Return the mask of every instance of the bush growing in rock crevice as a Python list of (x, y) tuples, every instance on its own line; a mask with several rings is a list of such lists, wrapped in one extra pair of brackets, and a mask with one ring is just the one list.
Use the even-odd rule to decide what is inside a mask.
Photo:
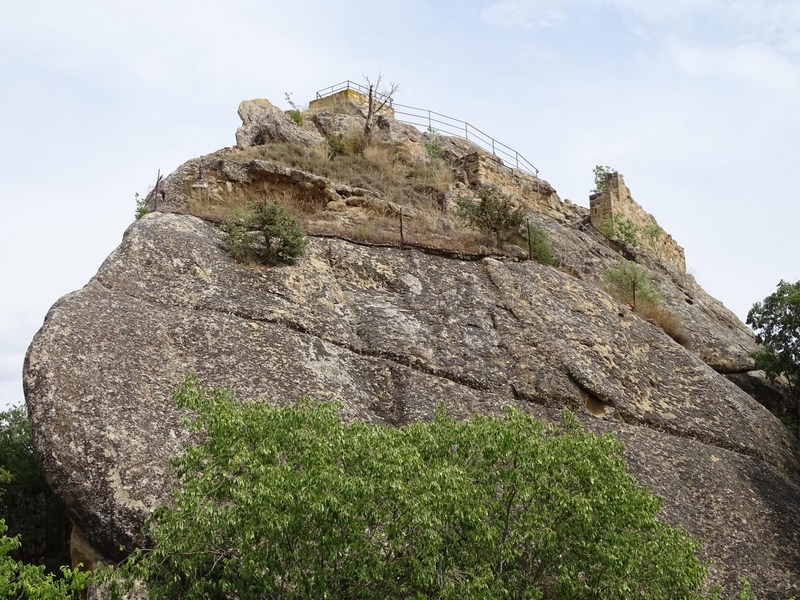
[(535, 223), (528, 222), (526, 228), (526, 236), (529, 246), (530, 253), (535, 260), (543, 264), (554, 266), (557, 262), (548, 238), (547, 233), (544, 229)]
[(658, 326), (674, 340), (683, 346), (688, 347), (690, 340), (679, 318), (662, 305), (664, 295), (650, 281), (644, 268), (634, 262), (628, 261), (623, 259), (607, 271), (604, 276), (608, 292), (618, 300), (630, 305), (638, 315)]
[(302, 125), (305, 120), (305, 116), (302, 111), (300, 107), (296, 104), (292, 98), (292, 93), (286, 92), (285, 94), (285, 98), (287, 102), (292, 108), (288, 112), (289, 117), (298, 125)]
[[(223, 242), (235, 260), (247, 264), (257, 258), (268, 265), (285, 264), (293, 264), (297, 258), (303, 255), (308, 242), (296, 219), (287, 212), (279, 202), (273, 201), (256, 204), (251, 212), (225, 222), (222, 227), (224, 233)], [(263, 245), (256, 244), (260, 236)]]
[(639, 265), (634, 262), (622, 259), (605, 273), (604, 278), (609, 287), (609, 291), (619, 300), (629, 304), (635, 309), (638, 305), (649, 304), (656, 304), (661, 301), (663, 294), (655, 288), (648, 278), (645, 270)]
[(661, 250), (657, 242), (665, 233), (663, 229), (659, 225), (654, 223), (643, 226), (639, 226), (629, 218), (615, 215), (613, 219), (606, 219), (599, 225), (598, 229), (603, 236), (609, 239), (617, 241), (633, 249), (636, 249), (643, 245), (654, 251), (656, 255), (661, 256)]
[(617, 172), (608, 166), (596, 165), (593, 171), (595, 188), (589, 193), (598, 194), (605, 191), (608, 178), (610, 175)]
[(500, 197), (496, 188), (492, 186), (482, 186), (478, 191), (478, 203), (472, 197), (461, 197), (457, 203), (457, 215), (470, 226), (488, 235), (493, 235), (497, 247), (501, 246), (503, 242), (518, 234), (524, 220), (524, 214), (519, 207), (514, 208), (507, 199)]
[(146, 197), (141, 197), (137, 192), (135, 195), (135, 219), (138, 220), (147, 214), (151, 212), (148, 208), (146, 202)]

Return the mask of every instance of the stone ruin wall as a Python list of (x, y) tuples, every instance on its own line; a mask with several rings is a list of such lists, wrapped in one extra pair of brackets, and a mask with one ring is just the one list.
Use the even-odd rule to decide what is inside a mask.
[[(369, 104), (369, 100), (367, 96), (353, 89), (348, 88), (324, 97), (309, 101), (308, 110), (314, 112), (327, 110), (340, 111), (348, 106), (355, 105), (362, 108), (366, 112)], [(388, 102), (376, 113), (392, 118), (396, 117), (393, 108)], [(379, 104), (382, 100), (376, 97), (376, 102)]]
[[(648, 226), (657, 225), (656, 219), (642, 208), (632, 197), (620, 173), (610, 173), (606, 179), (605, 189), (602, 193), (590, 195), (590, 210), (591, 222), (594, 227), (602, 231), (604, 223), (613, 223), (614, 218), (618, 217), (632, 221), (639, 229)], [(686, 269), (684, 249), (665, 231), (657, 240), (641, 240), (642, 245), (664, 260), (678, 267), (684, 273)]]
[(506, 166), (499, 158), (478, 150), (459, 159), (456, 169), (463, 169), (468, 183), (473, 186), (491, 185), (498, 189), (501, 194), (514, 199), (523, 207), (552, 217), (561, 221), (582, 209), (568, 201), (562, 201), (552, 186), (546, 181), (525, 172)]

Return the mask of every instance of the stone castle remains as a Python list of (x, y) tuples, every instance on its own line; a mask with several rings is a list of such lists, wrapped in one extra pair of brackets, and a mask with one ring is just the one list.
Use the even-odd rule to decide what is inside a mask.
[[(601, 232), (619, 219), (630, 221), (636, 228), (640, 230), (657, 225), (656, 219), (642, 208), (632, 197), (630, 191), (624, 182), (623, 176), (615, 171), (607, 175), (604, 188), (602, 192), (590, 195), (590, 216), (592, 225)], [(659, 236), (652, 239), (643, 239), (642, 244), (661, 258), (679, 268), (681, 272), (685, 272), (686, 268), (684, 250), (668, 233), (664, 232)]]

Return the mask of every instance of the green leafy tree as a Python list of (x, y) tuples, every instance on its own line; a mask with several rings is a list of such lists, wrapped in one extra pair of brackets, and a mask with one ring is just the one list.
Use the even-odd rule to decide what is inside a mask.
[[(234, 259), (244, 263), (248, 263), (257, 257), (267, 264), (293, 264), (297, 258), (304, 254), (308, 241), (296, 219), (285, 210), (281, 204), (274, 200), (257, 204), (249, 214), (241, 214), (223, 224), (222, 229), (225, 234), (223, 241)], [(263, 242), (263, 248), (257, 248), (256, 242), (259, 236)]]
[(82, 600), (82, 591), (86, 588), (90, 575), (77, 569), (73, 570), (65, 566), (61, 568), (61, 578), (56, 577), (53, 573), (46, 573), (43, 565), (37, 566), (14, 560), (9, 554), (19, 548), (20, 544), (19, 537), (7, 537), (7, 528), (3, 520), (0, 520), (0, 598), (26, 600)]
[(791, 284), (781, 280), (776, 291), (761, 302), (755, 303), (747, 315), (746, 323), (754, 329), (757, 343), (762, 344), (761, 349), (752, 354), (757, 369), (763, 369), (769, 379), (773, 381), (782, 374), (788, 382), (791, 397), (798, 420), (800, 419), (800, 281)]
[(595, 186), (591, 193), (596, 194), (602, 193), (606, 188), (607, 182), (609, 175), (617, 172), (617, 171), (608, 166), (597, 165), (594, 169), (594, 180)]
[(528, 222), (526, 230), (526, 236), (528, 241), (530, 252), (533, 258), (539, 262), (548, 265), (552, 265), (556, 264), (556, 260), (548, 238), (547, 232), (537, 224)]
[[(62, 566), (65, 556), (49, 566), (53, 572), (60, 565), (60, 576), (46, 570), (45, 563), (55, 549), (57, 555), (66, 547), (64, 536), (68, 533), (69, 522), (64, 507), (49, 489), (33, 453), (30, 428), (25, 410), (19, 406), (0, 414), (0, 503), (3, 517), (0, 521), (0, 598), (27, 600), (79, 600), (89, 578), (88, 574)], [(15, 526), (15, 533), (10, 536), (7, 522)]]
[(658, 304), (662, 298), (662, 294), (650, 281), (644, 268), (634, 262), (622, 259), (604, 274), (604, 279), (610, 287), (609, 291), (621, 301), (631, 304), (635, 308), (642, 304)]
[(146, 198), (141, 196), (137, 193), (135, 193), (135, 200), (136, 204), (135, 213), (135, 219), (137, 220), (147, 214), (151, 212), (148, 208), (146, 202)]
[(521, 411), (509, 410), (503, 418), (475, 417), (471, 422), (458, 422), (439, 410), (434, 421), (397, 428), (360, 423), (344, 424), (331, 405), (302, 401), (278, 409), (259, 402), (238, 403), (229, 391), (203, 388), (191, 376), (174, 394), (179, 406), (195, 412), (190, 428), (205, 438), (174, 461), (181, 483), (171, 504), (157, 510), (145, 528), (154, 541), (150, 549), (137, 550), (117, 574), (116, 593), (138, 579), (147, 581), (151, 597), (200, 598), (363, 599), (594, 599), (697, 598), (707, 568), (696, 556), (700, 542), (656, 519), (661, 501), (637, 485), (626, 469), (621, 444), (611, 435), (585, 434), (571, 412), (562, 414), (562, 429), (547, 426)]
[(506, 199), (499, 197), (496, 189), (492, 186), (483, 186), (478, 190), (479, 199), (477, 203), (471, 197), (462, 197), (457, 202), (457, 215), (470, 226), (486, 234), (494, 237), (496, 246), (501, 246), (503, 242), (518, 233), (524, 222), (524, 214), (520, 207), (514, 208)]
[(48, 485), (34, 452), (30, 424), (24, 407), (14, 407), (0, 414), (0, 464), (9, 477), (0, 483), (0, 514), (12, 535), (20, 535), (22, 544), (13, 553), (14, 557), (27, 563), (42, 564), (51, 572), (57, 572), (59, 567), (69, 561), (68, 549), (70, 530), (70, 522), (64, 505)]
[(641, 236), (645, 242), (653, 243), (662, 237), (665, 233), (664, 229), (657, 224), (653, 223), (647, 225), (642, 228), (641, 232)]

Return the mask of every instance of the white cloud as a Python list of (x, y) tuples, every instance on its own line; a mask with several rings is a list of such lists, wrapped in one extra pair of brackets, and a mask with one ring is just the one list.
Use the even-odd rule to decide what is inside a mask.
[(737, 0), (727, 4), (721, 4), (726, 16), (736, 25), (749, 32), (758, 34), (763, 38), (776, 38), (794, 35), (800, 23), (800, 4), (795, 0)]
[(565, 10), (572, 4), (571, 0), (544, 0), (534, 1), (502, 0), (485, 6), (481, 11), (481, 17), (487, 24), (510, 29), (519, 28), (527, 29), (542, 28), (549, 28), (557, 26), (566, 20)]
[(773, 91), (796, 92), (800, 86), (800, 73), (797, 66), (770, 47), (757, 43), (749, 43), (726, 48), (704, 48), (673, 43), (671, 49), (675, 60), (679, 68), (690, 75), (702, 77), (721, 77), (740, 81), (761, 89)]
[(698, 16), (720, 9), (723, 5), (717, 0), (671, 0), (667, 2), (660, 0), (598, 0), (598, 4), (616, 8), (623, 11), (627, 11), (636, 17), (650, 24), (672, 26), (689, 21)]
[(781, 47), (782, 52), (788, 54), (800, 54), (800, 35), (795, 35), (788, 39)]
[(668, 2), (660, 0), (500, 0), (486, 5), (481, 12), (481, 17), (487, 24), (511, 29), (516, 28), (532, 29), (562, 25), (573, 19), (575, 13), (590, 10), (606, 9), (619, 10), (649, 24), (670, 25), (689, 20), (694, 16), (721, 9), (724, 5), (718, 0), (672, 0)]
[[(634, 36), (653, 41), (681, 72), (696, 77), (735, 81), (755, 89), (782, 93), (799, 91), (800, 87), (800, 37), (796, 34), (800, 26), (800, 2), (779, 0), (643, 0), (499, 0), (484, 6), (481, 16), (486, 24), (506, 28), (542, 29), (556, 25), (566, 33), (581, 31), (577, 26), (588, 23), (595, 28), (617, 28), (622, 22)], [(655, 57), (650, 46), (645, 52), (649, 61)], [(631, 51), (629, 46), (620, 45), (626, 53)], [(584, 48), (584, 54), (591, 51), (591, 46)]]
[(762, 36), (766, 38), (789, 37), (795, 33), (800, 22), (800, 3), (795, 0), (671, 0), (667, 3), (663, 0), (498, 0), (487, 4), (481, 11), (482, 18), (489, 25), (511, 28), (519, 27), (526, 28), (543, 27), (566, 23), (581, 13), (594, 10), (616, 10), (642, 24), (673, 29), (688, 25), (701, 19), (706, 19), (716, 27), (731, 29), (757, 37)]

